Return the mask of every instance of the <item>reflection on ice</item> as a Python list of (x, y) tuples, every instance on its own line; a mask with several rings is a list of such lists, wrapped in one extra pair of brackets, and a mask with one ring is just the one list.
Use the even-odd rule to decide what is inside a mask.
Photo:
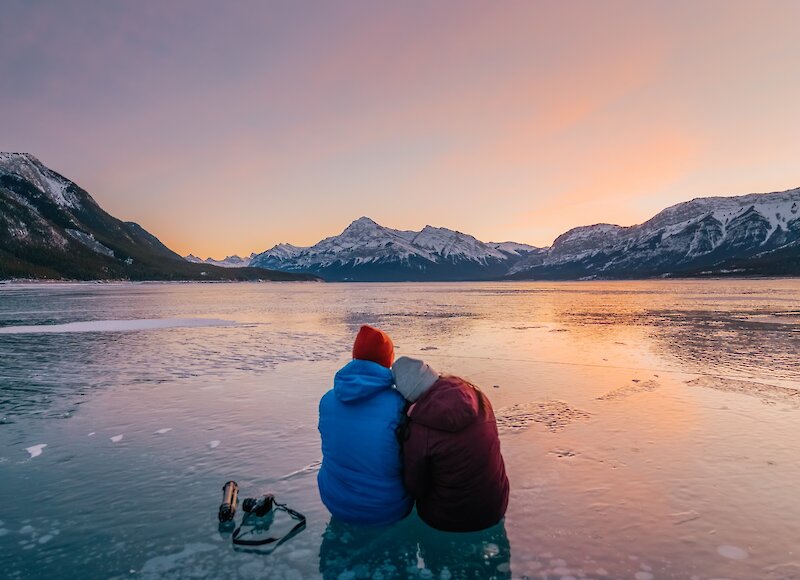
[(422, 578), (483, 578), (490, 579), (511, 578), (511, 550), (503, 522), (482, 532), (458, 533), (439, 532), (425, 525), (413, 512), (408, 518), (390, 527), (379, 529), (354, 526), (331, 519), (322, 537), (319, 558), (319, 570), (324, 579), (336, 579), (417, 577)]

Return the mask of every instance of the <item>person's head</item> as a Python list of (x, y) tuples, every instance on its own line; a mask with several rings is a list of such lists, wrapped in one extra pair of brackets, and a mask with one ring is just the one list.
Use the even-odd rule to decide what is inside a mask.
[(412, 403), (416, 402), (424, 393), (428, 391), (439, 378), (439, 373), (434, 370), (430, 365), (421, 360), (403, 356), (397, 359), (392, 368), (395, 384), (397, 389), (403, 396), (407, 400)]
[(387, 368), (391, 368), (394, 357), (394, 346), (390, 337), (385, 332), (364, 324), (360, 329), (357, 335), (354, 343), (352, 355), (354, 359), (371, 361), (379, 364)]

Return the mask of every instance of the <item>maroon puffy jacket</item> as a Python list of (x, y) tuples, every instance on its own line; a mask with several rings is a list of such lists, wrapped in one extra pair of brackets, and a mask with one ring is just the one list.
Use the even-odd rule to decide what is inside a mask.
[(504, 515), (508, 504), (509, 488), (493, 410), (488, 398), (459, 377), (446, 376), (439, 379), (408, 411), (409, 420), (407, 438), (404, 443), (404, 476), (407, 489), (416, 500), (418, 515), (431, 527), (447, 531), (475, 531), (487, 528), (499, 522)]

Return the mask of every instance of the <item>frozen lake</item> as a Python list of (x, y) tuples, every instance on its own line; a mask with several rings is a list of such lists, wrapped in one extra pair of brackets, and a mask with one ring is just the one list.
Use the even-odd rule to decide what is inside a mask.
[[(800, 280), (672, 281), (638, 282), (398, 284), (157, 284), (0, 286), (0, 568), (8, 578), (343, 578), (512, 578), (800, 578)], [(395, 526), (378, 532), (334, 527), (316, 492), (316, 470), (320, 457), (316, 407), (337, 369), (348, 360), (355, 331), (366, 322), (391, 333), (398, 353), (426, 358), (436, 369), (468, 377), (488, 394), (499, 416), (502, 444), (512, 490), (505, 524), (479, 535), (433, 534), (413, 515)], [(235, 550), (215, 520), (224, 481), (235, 478), (244, 498), (272, 490), (279, 500), (308, 515), (308, 528), (269, 554)], [(277, 518), (271, 530), (291, 527)]]

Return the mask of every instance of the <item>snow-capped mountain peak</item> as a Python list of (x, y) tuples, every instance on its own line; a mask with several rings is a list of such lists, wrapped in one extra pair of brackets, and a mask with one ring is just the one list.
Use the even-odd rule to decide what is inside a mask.
[(210, 257), (203, 259), (191, 254), (184, 256), (184, 260), (195, 263), (206, 264), (222, 267), (230, 268), (247, 267), (255, 256), (257, 254), (253, 253), (245, 259), (237, 255), (228, 256), (221, 260), (217, 260)]
[[(255, 257), (252, 265), (295, 271), (323, 272), (329, 277), (350, 279), (346, 274), (365, 272), (383, 272), (369, 275), (389, 279), (414, 279), (427, 276), (437, 276), (450, 279), (480, 275), (500, 270), (499, 266), (520, 255), (513, 252), (505, 252), (486, 244), (467, 234), (448, 229), (427, 225), (420, 231), (407, 231), (388, 228), (367, 217), (361, 217), (348, 225), (339, 235), (326, 238), (313, 246), (301, 249), (294, 246), (287, 252), (279, 245)], [(430, 272), (444, 272), (437, 275)]]

